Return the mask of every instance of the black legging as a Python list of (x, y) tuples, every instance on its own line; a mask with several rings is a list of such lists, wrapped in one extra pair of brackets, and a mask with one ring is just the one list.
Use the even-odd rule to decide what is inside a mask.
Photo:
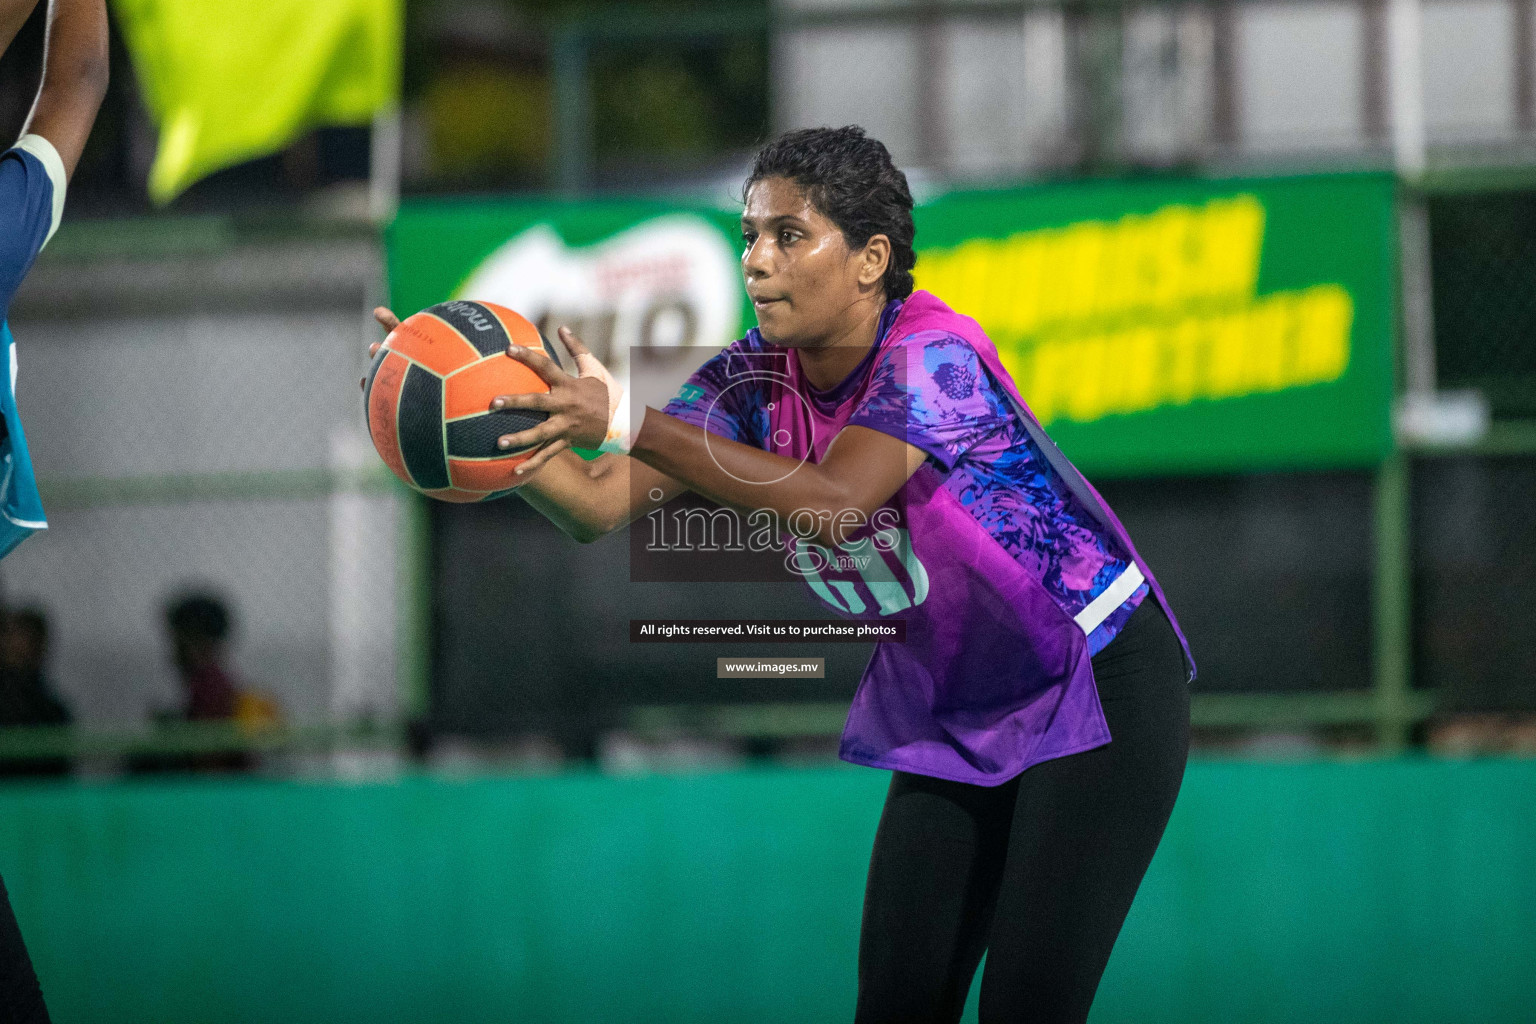
[(1115, 639), (1093, 659), (1094, 675), (1113, 740), (1103, 747), (1039, 763), (1001, 786), (986, 787), (894, 772), (871, 856), (859, 950), (857, 1024), (957, 1022), (982, 953), (988, 954), (980, 995), (981, 1024), (1063, 1024), (1086, 1021), (1102, 972), (1174, 806), (1185, 768), (1189, 738), (1189, 696), (1181, 648), (1163, 610), (1148, 596)]
[(0, 1020), (17, 1024), (49, 1024), (49, 1017), (38, 981), (3, 884), (0, 880)]

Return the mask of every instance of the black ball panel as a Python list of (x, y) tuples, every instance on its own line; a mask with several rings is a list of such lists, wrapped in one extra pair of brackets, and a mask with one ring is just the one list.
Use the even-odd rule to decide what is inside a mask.
[(515, 455), (528, 450), (531, 446), (513, 449), (501, 449), (496, 446), (500, 437), (536, 426), (547, 418), (548, 414), (544, 411), (511, 409), (491, 411), (481, 415), (452, 421), (447, 424), (447, 443), (449, 456), (461, 458), (488, 458)]
[(506, 352), (510, 342), (507, 332), (498, 318), (481, 303), (465, 300), (456, 300), (434, 305), (423, 311), (443, 320), (455, 329), (485, 357)]
[(400, 392), (398, 407), (398, 432), (400, 449), (407, 470), (418, 488), (430, 490), (451, 486), (443, 446), (443, 379), (414, 363), (408, 367)]

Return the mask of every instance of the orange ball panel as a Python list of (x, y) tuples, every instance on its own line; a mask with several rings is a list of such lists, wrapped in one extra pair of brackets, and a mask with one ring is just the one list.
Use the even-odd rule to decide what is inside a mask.
[(425, 313), (418, 313), (407, 318), (386, 339), (385, 346), (408, 357), (440, 376), (446, 376), (480, 359), (481, 353), (455, 330), (436, 317)]
[(514, 474), (514, 469), (539, 449), (531, 449), (521, 453), (494, 460), (474, 460), (448, 459), (450, 479), (456, 488), (488, 492), (500, 491), (520, 485), (524, 480)]
[(549, 387), (533, 370), (505, 355), (499, 354), (483, 358), (478, 363), (458, 371), (446, 381), (444, 404), (444, 417), (450, 419), (484, 413), (489, 410), (491, 402), (496, 396), (531, 393), (548, 393)]
[(378, 453), (395, 475), (408, 484), (412, 484), (400, 447), (396, 419), (396, 412), (401, 387), (410, 362), (398, 355), (387, 354), (375, 374), (369, 396), (369, 412), (368, 419), (371, 437)]
[(514, 343), (540, 351), (544, 350), (543, 340), (537, 327), (525, 317), (507, 308), (492, 303), (482, 302), (484, 306), (495, 314), (501, 322), (509, 337)]
[(455, 503), (474, 503), (485, 499), (491, 492), (472, 491), (456, 488), (421, 491), (427, 496), (439, 500)]

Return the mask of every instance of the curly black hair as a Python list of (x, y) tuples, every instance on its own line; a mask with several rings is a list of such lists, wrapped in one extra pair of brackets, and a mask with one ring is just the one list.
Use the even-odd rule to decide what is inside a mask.
[(839, 128), (823, 127), (791, 130), (770, 141), (757, 153), (743, 188), (743, 201), (753, 185), (766, 178), (783, 176), (803, 188), (814, 208), (836, 224), (851, 248), (861, 248), (877, 233), (890, 238), (891, 254), (882, 282), (887, 300), (906, 298), (914, 288), (912, 270), (915, 264), (913, 202), (906, 176), (894, 164), (886, 147), (878, 140), (868, 137), (860, 126), (852, 125)]

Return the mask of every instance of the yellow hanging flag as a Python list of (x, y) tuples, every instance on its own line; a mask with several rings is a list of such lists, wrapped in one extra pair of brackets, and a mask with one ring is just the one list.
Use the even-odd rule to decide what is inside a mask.
[(159, 145), (149, 178), (149, 194), (157, 204), (167, 203), (200, 178), (224, 167), (278, 151), (314, 125), (366, 125), (378, 111), (395, 106), (399, 98), (401, 22), (400, 0), (112, 0), (148, 107), (160, 129)]

